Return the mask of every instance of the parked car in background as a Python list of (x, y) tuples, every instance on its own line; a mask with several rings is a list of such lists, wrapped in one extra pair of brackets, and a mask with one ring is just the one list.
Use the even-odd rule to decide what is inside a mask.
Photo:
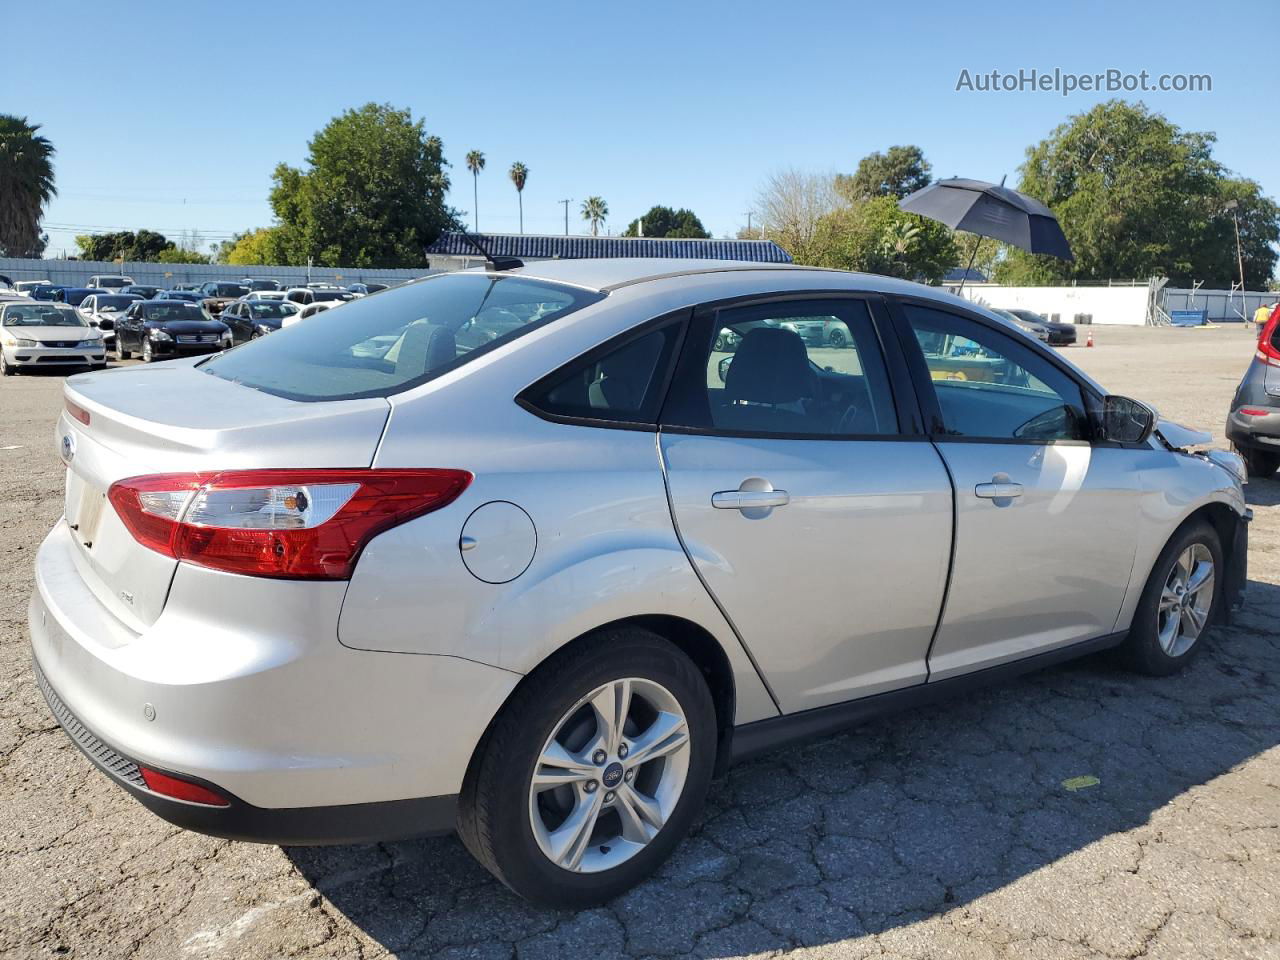
[[(611, 900), (660, 867), (698, 818), (712, 777), (737, 760), (1025, 671), (1112, 647), (1138, 672), (1167, 676), (1187, 667), (1238, 600), (1247, 574), (1243, 464), (1231, 453), (1193, 453), (1143, 404), (1108, 392), (1058, 353), (939, 289), (864, 274), (700, 261), (568, 260), (433, 276), (328, 312), (210, 359), (71, 379), (55, 435), (67, 454), (65, 512), (38, 551), (28, 619), (36, 680), (57, 719), (112, 779), (162, 818), (215, 835), (278, 842), (358, 843), (449, 830), (506, 886), (539, 903), (574, 909)], [(836, 317), (852, 334), (848, 349), (810, 348), (790, 325)], [(991, 380), (958, 380), (940, 360), (987, 357)], [(467, 326), (508, 325), (512, 316), (527, 321), (463, 348), (456, 335)], [(712, 350), (725, 328), (740, 340), (732, 356)]]
[(0, 375), (13, 375), (25, 369), (60, 367), (106, 366), (106, 354), (102, 334), (89, 326), (76, 309), (63, 304), (22, 300), (0, 301)]
[(138, 284), (134, 283), (121, 288), (119, 292), (136, 294), (144, 299), (153, 299), (164, 289), (160, 286), (145, 284)]
[(115, 291), (109, 289), (93, 287), (80, 288), (72, 287), (58, 287), (57, 290), (59, 294), (58, 301), (77, 308), (86, 297), (97, 294), (108, 294)]
[(195, 292), (199, 290), (202, 285), (198, 283), (185, 282), (174, 284), (171, 288), (172, 290), (188, 292)]
[(354, 294), (342, 288), (327, 286), (320, 286), (318, 287), (295, 287), (287, 291), (286, 299), (301, 306), (319, 302), (348, 302), (357, 298)]
[(44, 302), (64, 302), (66, 286), (54, 284), (42, 284), (31, 288), (25, 295), (32, 299)]
[(1071, 345), (1077, 342), (1077, 330), (1075, 324), (1051, 321), (1039, 314), (1032, 311), (1018, 308), (1006, 308), (1005, 312), (1013, 315), (1030, 325), (1043, 327), (1047, 332), (1046, 342), (1055, 346)]
[(245, 278), (240, 282), (247, 287), (250, 293), (265, 291), (279, 291), (281, 287), (280, 283), (275, 280), (264, 278)]
[(202, 302), (205, 309), (210, 315), (215, 317), (224, 309), (227, 304), (248, 294), (250, 289), (244, 284), (225, 281), (209, 281), (200, 286), (199, 292), (203, 298)]
[(133, 303), (116, 327), (115, 351), (118, 359), (129, 359), (133, 353), (139, 353), (144, 361), (217, 352), (232, 345), (231, 332), (227, 325), (208, 317), (199, 306), (182, 301), (150, 300)]
[(111, 294), (101, 293), (91, 295), (85, 298), (76, 309), (91, 327), (102, 330), (104, 342), (109, 346), (114, 345), (115, 327), (130, 305), (145, 298), (135, 294)]
[(117, 291), (124, 287), (134, 283), (133, 278), (122, 275), (96, 275), (89, 278), (87, 286), (96, 288), (100, 288), (111, 291)]
[(1232, 400), (1226, 425), (1226, 437), (1245, 461), (1251, 476), (1258, 478), (1271, 478), (1280, 466), (1280, 306), (1274, 308), (1259, 332), (1256, 349)]
[(999, 308), (990, 308), (993, 313), (1007, 320), (1019, 329), (1033, 336), (1042, 342), (1048, 342), (1049, 330), (1044, 323), (1029, 321), (1007, 310)]
[(849, 346), (852, 342), (850, 331), (843, 321), (835, 317), (824, 317), (822, 318), (797, 318), (793, 321), (782, 320), (779, 325), (799, 333), (806, 346), (825, 346), (835, 348), (843, 348)]
[(249, 293), (243, 299), (254, 299), (283, 301), (287, 299), (288, 290), (262, 290)]
[(388, 289), (388, 285), (374, 282), (366, 283), (358, 282), (348, 285), (347, 289), (351, 292), (360, 295), (366, 295)]
[(277, 300), (247, 298), (228, 305), (219, 316), (219, 320), (230, 328), (234, 344), (239, 344), (278, 330), (285, 319), (298, 312), (298, 307), (294, 304)]
[(287, 305), (294, 306), (297, 312), (283, 318), (281, 326), (286, 327), (342, 305), (343, 301), (319, 301), (299, 307), (290, 301)]
[(198, 292), (189, 290), (172, 289), (162, 291), (153, 299), (172, 300), (178, 300), (196, 304), (202, 304), (205, 298)]
[(39, 280), (28, 280), (18, 281), (13, 284), (13, 289), (18, 293), (30, 296), (37, 287), (53, 287), (52, 281), (45, 279)]

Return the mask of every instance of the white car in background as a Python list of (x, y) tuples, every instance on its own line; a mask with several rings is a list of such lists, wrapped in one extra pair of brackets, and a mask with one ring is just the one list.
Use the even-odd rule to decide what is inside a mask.
[(47, 279), (42, 279), (38, 280), (30, 280), (18, 281), (14, 283), (13, 288), (18, 294), (29, 295), (33, 292), (35, 288), (42, 286), (53, 286), (52, 281)]
[(246, 301), (251, 299), (264, 300), (277, 300), (282, 301), (287, 299), (288, 290), (262, 290), (258, 291), (252, 291), (239, 299)]
[(307, 305), (318, 302), (328, 302), (332, 304), (347, 302), (357, 299), (356, 295), (342, 288), (330, 286), (318, 286), (316, 287), (298, 287), (292, 288), (286, 292), (286, 299), (301, 306)]
[(0, 304), (0, 375), (9, 376), (26, 369), (71, 366), (101, 368), (106, 366), (105, 346), (100, 332), (90, 327), (75, 308), (63, 304), (22, 300), (10, 300)]
[(86, 284), (87, 287), (109, 290), (118, 290), (135, 282), (134, 278), (124, 275), (96, 275), (89, 278)]
[(102, 331), (104, 342), (109, 346), (115, 343), (114, 329), (131, 304), (144, 298), (136, 294), (94, 294), (85, 298), (76, 309), (87, 323), (92, 327)]
[(281, 326), (285, 327), (290, 326), (311, 317), (342, 305), (342, 301), (331, 302), (327, 301), (318, 301), (302, 307), (294, 314), (283, 319)]

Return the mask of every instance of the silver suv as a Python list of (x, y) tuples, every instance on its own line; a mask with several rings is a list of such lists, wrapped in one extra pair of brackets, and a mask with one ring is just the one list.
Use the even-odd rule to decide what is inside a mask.
[[(1246, 513), (1238, 458), (1177, 449), (1180, 432), (1135, 401), (1115, 396), (1005, 321), (941, 292), (892, 279), (798, 268), (635, 260), (565, 261), (435, 276), (353, 302), (222, 354), (70, 379), (55, 437), (67, 466), (65, 514), (39, 549), (29, 620), (37, 677), (54, 714), (92, 761), (143, 804), (171, 822), (220, 836), (283, 843), (355, 842), (457, 830), (476, 857), (516, 892), (542, 903), (572, 907), (605, 900), (630, 887), (667, 857), (697, 816), (710, 780), (735, 759), (1109, 646), (1147, 674), (1172, 674), (1197, 654), (1214, 619), (1227, 616), (1245, 581)], [(842, 346), (795, 332), (800, 323), (849, 332)], [(712, 349), (727, 329), (737, 349)]]

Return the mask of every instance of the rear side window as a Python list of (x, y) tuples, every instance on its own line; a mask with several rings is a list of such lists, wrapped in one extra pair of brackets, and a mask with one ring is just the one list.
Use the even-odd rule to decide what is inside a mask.
[(591, 352), (560, 369), (522, 394), (518, 402), (536, 413), (556, 419), (611, 422), (652, 426), (656, 424), (665, 393), (682, 326), (682, 321), (673, 320), (614, 346)]
[(512, 275), (466, 273), (441, 275), (397, 288), (386, 295), (359, 299), (308, 317), (306, 321), (211, 359), (200, 366), (201, 371), (276, 395), (302, 401), (323, 401), (392, 395), (430, 380), (537, 327), (603, 299), (604, 294)]

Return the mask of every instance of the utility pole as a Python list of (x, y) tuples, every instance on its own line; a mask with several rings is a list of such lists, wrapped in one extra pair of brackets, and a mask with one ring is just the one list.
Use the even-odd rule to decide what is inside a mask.
[(1242, 297), (1243, 300), (1245, 288), (1245, 279), (1243, 267), (1242, 249), (1240, 239), (1238, 213), (1238, 200), (1232, 199), (1225, 205), (1225, 209), (1231, 211), (1233, 218), (1237, 251), (1238, 267), (1240, 278)]
[(564, 205), (565, 236), (569, 236), (568, 217), (568, 205), (572, 202), (572, 198), (570, 198), (557, 201)]
[(753, 211), (747, 211), (745, 214), (747, 218), (747, 233), (749, 237), (751, 235), (752, 227), (752, 221)]

